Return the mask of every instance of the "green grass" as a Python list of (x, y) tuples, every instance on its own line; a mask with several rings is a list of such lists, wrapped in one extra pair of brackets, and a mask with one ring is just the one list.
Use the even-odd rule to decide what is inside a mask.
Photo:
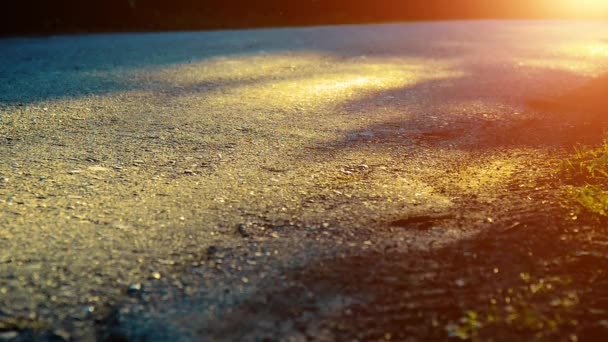
[(582, 147), (576, 148), (573, 156), (563, 161), (561, 169), (563, 178), (575, 186), (571, 193), (572, 199), (585, 210), (594, 214), (602, 216), (608, 216), (608, 139), (602, 145), (596, 148)]
[(591, 183), (608, 180), (608, 139), (600, 147), (593, 149), (585, 146), (576, 148), (574, 156), (564, 161), (562, 167), (563, 171), (565, 172), (576, 181), (581, 182), (591, 182)]
[(574, 198), (579, 205), (586, 210), (594, 214), (602, 216), (608, 216), (608, 191), (604, 191), (600, 186), (594, 185), (587, 185), (582, 187), (575, 189), (574, 194)]
[(572, 280), (567, 277), (544, 277), (534, 276), (527, 273), (520, 273), (520, 282), (514, 288), (498, 288), (490, 300), (489, 305), (477, 307), (479, 311), (467, 310), (457, 322), (451, 322), (445, 327), (449, 337), (462, 340), (478, 340), (483, 341), (490, 340), (498, 329), (505, 329), (521, 336), (532, 335), (538, 340), (555, 340), (561, 331), (566, 331), (578, 325), (575, 314), (580, 303), (578, 294), (572, 288)]

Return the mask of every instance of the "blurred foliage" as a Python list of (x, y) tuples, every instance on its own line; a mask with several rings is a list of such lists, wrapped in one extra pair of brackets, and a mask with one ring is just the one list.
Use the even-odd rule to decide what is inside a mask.
[(0, 34), (105, 31), (184, 30), (259, 27), (270, 26), (290, 26), (419, 20), (467, 19), (480, 18), (526, 18), (555, 17), (555, 13), (547, 12), (546, 0), (531, 3), (523, 0), (460, 0), (456, 2), (449, 0), (428, 0), (424, 1), (382, 0), (375, 1), (355, 0), (302, 0), (298, 1), (266, 0), (253, 1), (245, 0), (92, 0), (85, 1), (79, 0), (29, 1), (5, 0), (0, 3)]

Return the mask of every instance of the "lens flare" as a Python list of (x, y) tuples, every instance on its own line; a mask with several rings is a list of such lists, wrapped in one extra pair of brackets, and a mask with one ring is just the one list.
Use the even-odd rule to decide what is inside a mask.
[(608, 13), (608, 1), (604, 0), (556, 0), (554, 1), (545, 1), (547, 9), (550, 11), (554, 10), (559, 12), (564, 16), (570, 17), (591, 18), (605, 18)]

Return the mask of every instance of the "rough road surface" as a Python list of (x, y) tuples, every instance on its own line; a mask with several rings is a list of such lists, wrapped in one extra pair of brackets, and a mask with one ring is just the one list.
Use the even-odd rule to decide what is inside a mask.
[(602, 131), (585, 115), (535, 110), (529, 99), (547, 98), (570, 91), (608, 70), (608, 25), (599, 23), (479, 21), (211, 32), (33, 37), (0, 39), (0, 340), (110, 340), (114, 341), (265, 340), (438, 340), (476, 338), (499, 340), (594, 340), (608, 335), (608, 227), (565, 203), (568, 186), (555, 176), (560, 162), (577, 142), (597, 143)]

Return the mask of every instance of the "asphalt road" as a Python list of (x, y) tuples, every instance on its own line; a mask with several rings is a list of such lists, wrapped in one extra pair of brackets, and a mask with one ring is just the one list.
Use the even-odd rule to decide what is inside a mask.
[[(294, 270), (324, 272), (340, 256), (359, 256), (392, 248), (405, 264), (425, 253), (476, 239), (478, 234), (513, 225), (515, 215), (556, 219), (554, 212), (524, 201), (572, 144), (572, 135), (555, 133), (581, 118), (550, 116), (528, 107), (528, 99), (549, 97), (569, 91), (608, 70), (608, 27), (607, 23), (478, 21), (206, 32), (81, 35), (0, 39), (0, 338), (26, 340), (33, 336), (83, 340), (119, 338), (167, 340), (337, 339), (342, 331), (361, 332), (358, 325), (322, 327), (319, 322), (370, 302), (374, 291), (343, 292), (292, 277)], [(421, 327), (446, 326), (459, 311), (433, 317), (439, 304), (428, 302)], [(362, 257), (356, 271), (346, 272), (348, 283), (358, 283), (361, 270), (374, 270), (376, 260)], [(408, 332), (413, 339), (448, 339), (445, 328)], [(560, 207), (553, 191), (542, 198), (543, 205)], [(386, 332), (360, 339), (407, 336)], [(298, 319), (290, 318), (294, 307), (299, 308)]]

